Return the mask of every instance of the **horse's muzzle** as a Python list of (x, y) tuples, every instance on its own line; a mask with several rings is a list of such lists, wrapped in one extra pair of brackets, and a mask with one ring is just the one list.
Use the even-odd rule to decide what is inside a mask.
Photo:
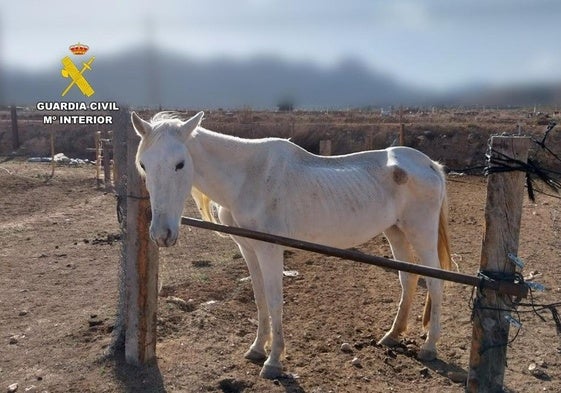
[(164, 228), (166, 229), (161, 230), (156, 233), (151, 228), (150, 232), (150, 236), (155, 243), (160, 247), (168, 247), (172, 246), (176, 244), (178, 235), (176, 230), (175, 232), (169, 228)]

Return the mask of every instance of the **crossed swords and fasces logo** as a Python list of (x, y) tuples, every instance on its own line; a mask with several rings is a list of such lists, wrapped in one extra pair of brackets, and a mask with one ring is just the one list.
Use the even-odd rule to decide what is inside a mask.
[(75, 84), (85, 96), (89, 97), (95, 93), (94, 89), (93, 89), (89, 83), (83, 75), (86, 70), (91, 70), (91, 65), (96, 57), (91, 57), (88, 61), (83, 63), (83, 68), (79, 70), (68, 55), (62, 59), (63, 70), (62, 68), (61, 72), (62, 76), (66, 78), (71, 78), (72, 80), (70, 83), (62, 93), (63, 98)]

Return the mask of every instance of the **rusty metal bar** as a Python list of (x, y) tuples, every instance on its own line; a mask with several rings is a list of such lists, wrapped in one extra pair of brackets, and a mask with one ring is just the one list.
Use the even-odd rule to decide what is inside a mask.
[(381, 267), (407, 272), (454, 282), (469, 286), (484, 287), (501, 293), (519, 297), (526, 297), (529, 289), (525, 284), (512, 282), (491, 280), (480, 277), (404, 262), (367, 254), (354, 250), (346, 250), (294, 239), (242, 228), (227, 226), (188, 217), (181, 217), (181, 224), (238, 236), (317, 253)]

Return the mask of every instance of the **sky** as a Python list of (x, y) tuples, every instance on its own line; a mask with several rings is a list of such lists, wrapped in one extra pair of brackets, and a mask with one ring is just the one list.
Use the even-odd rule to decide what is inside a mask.
[(561, 83), (561, 0), (384, 0), (198, 0), (161, 0), (157, 1), (103, 0), (80, 2), (61, 0), (0, 0), (0, 66), (34, 70), (40, 70), (52, 65), (68, 54), (68, 46), (79, 41), (88, 45), (97, 56), (105, 56), (148, 43), (197, 59), (233, 58), (242, 60), (257, 56), (268, 55), (292, 61), (309, 62), (325, 67), (333, 67), (345, 60), (359, 60), (369, 68), (415, 86), (443, 90), (465, 87), (472, 84), (488, 84), (501, 85), (552, 82)]

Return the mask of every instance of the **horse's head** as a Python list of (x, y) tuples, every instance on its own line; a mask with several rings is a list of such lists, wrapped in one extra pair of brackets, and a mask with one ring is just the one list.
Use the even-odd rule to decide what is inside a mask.
[(186, 199), (192, 187), (194, 170), (193, 163), (186, 146), (187, 141), (191, 134), (199, 125), (203, 116), (203, 111), (185, 122), (163, 113), (156, 114), (150, 122), (141, 119), (134, 111), (131, 116), (132, 123), (137, 133), (141, 138), (136, 157), (136, 162), (139, 172), (146, 178), (146, 186), (150, 196), (152, 215), (152, 220), (150, 228), (150, 237), (160, 246), (171, 246), (175, 244), (177, 239), (182, 211)]

